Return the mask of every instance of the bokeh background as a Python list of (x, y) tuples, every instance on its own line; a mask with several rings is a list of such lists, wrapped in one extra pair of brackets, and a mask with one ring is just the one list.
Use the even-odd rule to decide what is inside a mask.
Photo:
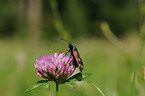
[[(55, 96), (55, 87), (53, 82), (51, 85), (51, 89), (49, 92), (41, 87), (34, 90), (29, 93), (24, 94), (24, 92), (27, 88), (42, 78), (37, 76), (35, 72), (37, 70), (34, 68), (35, 60), (41, 55), (50, 54), (58, 51), (63, 52), (67, 52), (68, 46), (66, 42), (60, 40), (60, 36), (73, 44), (77, 47), (82, 58), (84, 63), (84, 72), (89, 72), (94, 74), (87, 80), (92, 82), (103, 91), (106, 96), (128, 96), (131, 88), (131, 83), (133, 74), (135, 67), (135, 63), (144, 37), (145, 31), (144, 19), (145, 11), (145, 0), (0, 0), (0, 96)], [(85, 81), (84, 81), (80, 87), (75, 90), (64, 85), (60, 85), (59, 96), (101, 96), (97, 89), (96, 89)], [(139, 59), (138, 69), (137, 70), (136, 85), (135, 96), (144, 96), (145, 92), (145, 83), (143, 77), (143, 65), (145, 65), (145, 55), (143, 50), (142, 55)]]

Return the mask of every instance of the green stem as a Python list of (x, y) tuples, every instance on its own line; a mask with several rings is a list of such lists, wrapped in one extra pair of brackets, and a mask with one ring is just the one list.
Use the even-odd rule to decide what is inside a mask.
[(52, 15), (54, 19), (54, 26), (58, 33), (58, 35), (59, 33), (61, 37), (64, 37), (68, 40), (70, 37), (69, 33), (66, 31), (63, 25), (60, 14), (58, 10), (58, 4), (56, 0), (49, 0), (51, 9), (52, 11)]
[(132, 84), (131, 85), (130, 96), (134, 96), (135, 94), (135, 81), (137, 69), (139, 62), (139, 60), (142, 54), (145, 43), (145, 37), (142, 39), (144, 39), (142, 43), (141, 49), (140, 49), (138, 57), (136, 61), (135, 70), (133, 76)]
[(92, 85), (100, 92), (102, 96), (105, 96), (103, 92), (101, 91), (99, 87), (98, 87), (93, 83), (89, 81), (87, 82), (90, 83)]
[(56, 81), (56, 96), (58, 96), (58, 93), (59, 85)]

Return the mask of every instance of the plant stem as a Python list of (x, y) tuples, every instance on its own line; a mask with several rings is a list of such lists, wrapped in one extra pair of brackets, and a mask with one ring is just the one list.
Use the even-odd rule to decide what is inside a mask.
[(58, 5), (57, 0), (49, 0), (51, 9), (52, 11), (52, 15), (54, 19), (54, 26), (58, 33), (61, 37), (65, 37), (68, 41), (70, 37), (70, 35), (65, 29), (62, 22), (60, 14), (58, 10)]
[(90, 83), (92, 85), (100, 92), (102, 96), (105, 96), (103, 92), (101, 91), (99, 87), (98, 87), (93, 83), (89, 81), (87, 82)]
[(145, 37), (142, 39), (144, 39), (141, 46), (138, 57), (136, 61), (135, 70), (134, 71), (132, 83), (131, 85), (130, 96), (134, 96), (135, 94), (135, 81), (137, 69), (140, 57), (141, 57), (145, 43)]
[(59, 85), (56, 81), (56, 96), (58, 96), (58, 93)]

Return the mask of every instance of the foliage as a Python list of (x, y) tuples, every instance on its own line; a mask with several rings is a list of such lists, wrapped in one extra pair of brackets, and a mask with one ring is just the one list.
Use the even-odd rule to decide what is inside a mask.
[[(81, 81), (86, 79), (87, 78), (92, 74), (88, 73), (82, 73), (84, 74), (80, 73), (78, 73), (74, 75), (64, 82), (61, 84), (64, 84), (75, 89), (78, 88), (76, 83), (73, 81), (80, 81), (81, 83)], [(38, 87), (43, 84), (44, 84), (44, 88), (48, 90), (50, 90), (50, 87), (49, 80), (41, 80), (39, 81), (27, 89), (25, 92), (26, 93)]]
[[(0, 3), (1, 8), (0, 14), (1, 14), (0, 18), (1, 22), (0, 27), (0, 33), (1, 37), (15, 37), (13, 36), (27, 37), (27, 35), (30, 35), (29, 32), (32, 26), (30, 22), (36, 27), (41, 24), (38, 29), (40, 32), (39, 38), (43, 39), (43, 40), (47, 39), (51, 39), (57, 36), (62, 36), (62, 35), (68, 39), (71, 37), (84, 37), (97, 35), (95, 36), (102, 35), (100, 31), (100, 23), (103, 21), (108, 22), (110, 26), (112, 31), (117, 35), (121, 35), (126, 34), (130, 32), (130, 30), (138, 30), (140, 22), (139, 12), (140, 12), (138, 5), (137, 6), (136, 1), (122, 0), (117, 1), (113, 0), (102, 1), (96, 0), (74, 0), (70, 1), (64, 0), (43, 0), (40, 2), (35, 2), (33, 3), (37, 6), (29, 6), (30, 3), (31, 5), (31, 1), (26, 2), (28, 1), (23, 0), (19, 1), (15, 0), (12, 3), (10, 0), (6, 1), (5, 0), (1, 0)], [(39, 18), (33, 18), (34, 14), (38, 14), (38, 10), (40, 10), (39, 13), (42, 13)], [(37, 24), (30, 21), (36, 21), (36, 19), (38, 20)], [(33, 14), (31, 18), (31, 10), (33, 10)], [(8, 9), (12, 9), (9, 11), (4, 11)], [(143, 11), (143, 6), (142, 9)], [(40, 8), (38, 9), (35, 8)]]
[[(107, 41), (107, 40), (91, 38), (87, 38), (84, 40), (80, 39), (76, 41), (78, 42), (72, 41), (77, 47), (84, 62), (84, 73), (89, 72), (93, 74), (93, 75), (86, 79), (91, 82), (92, 82), (100, 88), (103, 93), (107, 96), (112, 96), (113, 94), (117, 94), (121, 96), (127, 95), (129, 96), (129, 92), (131, 87), (131, 78), (135, 67), (134, 62), (136, 61), (136, 57), (137, 57), (140, 44), (140, 39), (136, 36), (131, 35), (127, 37), (123, 39), (127, 49), (125, 51), (129, 53), (125, 53), (117, 47), (116, 47)], [(20, 40), (12, 40), (10, 41), (0, 41), (0, 54), (0, 71), (1, 73), (0, 78), (2, 78), (0, 81), (0, 88), (1, 94), (2, 96), (6, 96), (10, 95), (13, 96), (25, 96), (24, 93), (25, 91), (30, 85), (35, 83), (36, 81), (40, 79), (36, 74), (35, 71), (36, 71), (34, 67), (35, 62), (35, 58), (38, 58), (38, 56), (46, 53), (50, 53), (55, 52), (58, 50), (67, 49), (65, 45), (59, 41), (55, 42), (56, 43), (50, 42), (44, 42), (40, 43), (41, 47), (37, 46), (36, 48), (32, 48), (31, 46)], [(60, 86), (60, 91), (59, 96), (83, 96), (95, 96), (99, 94), (97, 89), (96, 91), (90, 84), (86, 83), (83, 80), (83, 84), (78, 88), (74, 90), (68, 88), (64, 86)], [(143, 78), (142, 77), (143, 70), (142, 66), (145, 62), (143, 58), (145, 58), (144, 51), (143, 52), (141, 58), (140, 56), (140, 61), (138, 65), (138, 68), (136, 76), (137, 81), (136, 86), (136, 90), (135, 94), (139, 96), (144, 96), (144, 87), (145, 83)], [(40, 95), (43, 96), (47, 96), (49, 92), (49, 94), (53, 95), (53, 88), (55, 88), (54, 84), (52, 82), (48, 82), (51, 84), (51, 91), (47, 92), (48, 91), (43, 90), (43, 88), (37, 88), (31, 92), (28, 93), (29, 96), (36, 96)], [(45, 83), (39, 86), (44, 87), (49, 89), (49, 87), (46, 83), (46, 87), (45, 87)]]

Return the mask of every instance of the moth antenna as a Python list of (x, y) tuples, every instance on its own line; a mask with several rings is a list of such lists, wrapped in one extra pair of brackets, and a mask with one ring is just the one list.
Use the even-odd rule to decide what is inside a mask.
[(70, 44), (71, 43), (66, 40), (62, 38), (59, 38), (62, 40)]

